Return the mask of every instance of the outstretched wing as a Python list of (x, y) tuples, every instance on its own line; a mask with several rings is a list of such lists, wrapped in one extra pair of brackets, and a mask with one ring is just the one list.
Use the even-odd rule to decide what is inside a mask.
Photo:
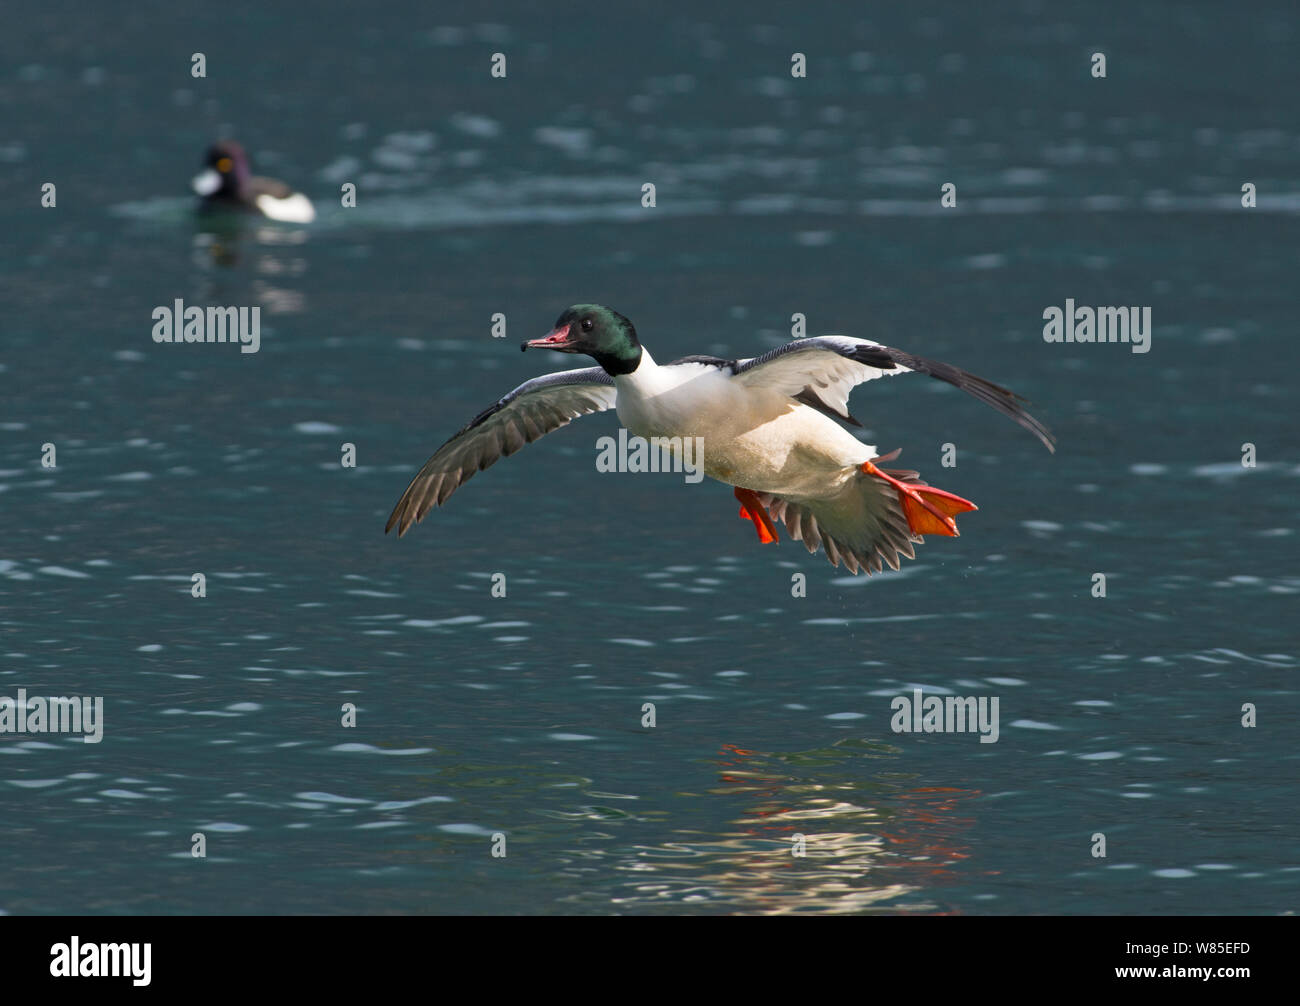
[(847, 410), (848, 396), (853, 386), (879, 377), (912, 372), (926, 374), (956, 386), (1004, 414), (1035, 435), (1053, 453), (1055, 439), (1048, 429), (1020, 405), (1025, 399), (1004, 388), (947, 364), (922, 358), (866, 340), (843, 336), (822, 336), (795, 340), (756, 358), (738, 361), (734, 369), (736, 379), (752, 387), (770, 388), (812, 404), (810, 397), (843, 419), (852, 421)]
[(435, 452), (415, 476), (394, 509), (385, 527), (385, 534), (397, 524), (400, 538), (413, 522), (421, 521), (433, 506), (444, 504), (451, 494), (477, 472), (580, 416), (613, 408), (617, 398), (613, 380), (600, 366), (551, 374), (524, 382), (476, 417)]

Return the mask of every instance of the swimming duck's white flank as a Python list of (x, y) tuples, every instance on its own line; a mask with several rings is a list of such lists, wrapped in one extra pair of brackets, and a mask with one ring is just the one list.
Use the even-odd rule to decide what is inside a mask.
[(591, 355), (598, 367), (556, 373), (525, 382), (470, 422), (427, 461), (398, 502), (384, 530), (398, 526), (399, 537), (475, 473), (582, 415), (614, 408), (628, 431), (644, 438), (703, 438), (705, 475), (733, 486), (744, 518), (752, 520), (762, 542), (776, 541), (774, 517), (812, 553), (822, 546), (832, 564), (878, 572), (884, 563), (897, 570), (900, 555), (911, 559), (924, 534), (957, 535), (955, 515), (977, 508), (961, 497), (927, 486), (916, 473), (877, 467), (899, 453), (879, 455), (840, 424), (862, 425), (847, 412), (848, 393), (859, 383), (898, 373), (921, 372), (955, 385), (1018, 422), (1054, 451), (1052, 434), (1022, 408), (1014, 393), (956, 368), (858, 338), (828, 336), (796, 340), (757, 358), (736, 360), (694, 355), (660, 366), (642, 346), (629, 319), (599, 305), (575, 305), (562, 314), (551, 334), (522, 346)]
[(252, 175), (249, 160), (241, 145), (232, 141), (222, 141), (212, 146), (206, 154), (203, 171), (192, 180), (192, 188), (202, 199), (200, 206), (204, 211), (221, 210), (236, 210), (260, 214), (272, 220), (294, 223), (311, 223), (315, 218), (315, 210), (310, 200), (281, 181)]

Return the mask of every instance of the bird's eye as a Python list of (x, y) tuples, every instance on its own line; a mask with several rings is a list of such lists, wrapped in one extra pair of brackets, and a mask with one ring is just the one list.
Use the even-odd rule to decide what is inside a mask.
[(593, 322), (591, 318), (586, 318), (581, 321), (581, 329), (585, 332), (590, 332), (593, 327)]
[(231, 159), (226, 157), (222, 157), (217, 162), (216, 167), (219, 172), (223, 174), (227, 173), (231, 170), (233, 163)]

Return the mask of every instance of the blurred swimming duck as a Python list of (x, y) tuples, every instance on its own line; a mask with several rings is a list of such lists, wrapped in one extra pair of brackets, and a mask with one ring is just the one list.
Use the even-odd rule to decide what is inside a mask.
[(883, 376), (916, 372), (950, 383), (1008, 416), (1054, 451), (1053, 434), (1021, 407), (1019, 395), (959, 369), (859, 338), (836, 336), (800, 338), (749, 360), (693, 355), (659, 366), (640, 343), (630, 319), (601, 305), (575, 305), (564, 311), (549, 334), (521, 346), (590, 355), (600, 366), (548, 374), (525, 382), (473, 419), (426, 462), (402, 495), (385, 526), (401, 535), (476, 473), (579, 416), (614, 408), (626, 430), (645, 439), (664, 438), (681, 455), (689, 438), (697, 438), (696, 462), (709, 477), (733, 486), (741, 517), (753, 522), (761, 543), (777, 541), (773, 516), (812, 553), (821, 545), (830, 562), (854, 573), (899, 567), (899, 555), (911, 559), (924, 534), (957, 536), (956, 515), (977, 508), (960, 496), (927, 486), (915, 472), (879, 468), (900, 452), (880, 454), (839, 424), (861, 425), (846, 409), (852, 387)]
[(222, 141), (209, 148), (205, 160), (205, 169), (191, 181), (193, 189), (202, 198), (201, 210), (225, 209), (255, 212), (274, 220), (293, 223), (309, 223), (315, 219), (314, 207), (308, 198), (279, 180), (252, 176), (247, 154), (240, 145), (232, 141)]

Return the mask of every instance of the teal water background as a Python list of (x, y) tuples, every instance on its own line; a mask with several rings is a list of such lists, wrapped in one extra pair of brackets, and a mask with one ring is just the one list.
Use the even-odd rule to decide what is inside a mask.
[[(1281, 913), (1295, 910), (1300, 877), (1296, 374), (1300, 71), (1295, 4), (943, 5), (895, 10), (749, 4), (622, 14), (610, 7), (373, 5), (94, 5), (14, 4), (0, 39), (0, 695), (103, 695), (104, 741), (0, 735), (0, 910), (9, 913)], [(851, 401), (868, 441), (977, 504), (957, 539), (930, 539), (900, 574), (852, 578), (789, 541), (760, 547), (726, 487), (671, 475), (597, 474), (596, 439), (618, 430), (611, 414), (584, 419), (481, 475), (399, 542), (381, 532), (390, 508), (425, 457), (468, 419), (525, 378), (576, 360), (517, 351), (574, 301), (606, 302), (631, 317), (659, 361), (694, 352), (746, 357), (786, 341), (796, 311), (814, 334), (843, 331), (962, 366), (1024, 394), (1060, 439), (1056, 455), (974, 399), (918, 376), (859, 387)], [(317, 201), (310, 228), (197, 223), (187, 185), (208, 142), (225, 134), (245, 143), (259, 172), (286, 179)], [(261, 351), (153, 343), (151, 311), (176, 300), (262, 307)], [(1066, 302), (1152, 307), (1152, 350), (1044, 343), (1042, 312)], [(1001, 738), (891, 732), (891, 699), (918, 687), (930, 694), (998, 696)], [(337, 204), (346, 181), (359, 186), (355, 210)], [(807, 54), (808, 78), (790, 76), (791, 53)], [(492, 52), (507, 54), (507, 78), (489, 76)], [(191, 53), (207, 55), (207, 79), (190, 77)], [(190, 597), (193, 572), (207, 574), (207, 598)], [(340, 467), (341, 444), (356, 444), (358, 467)], [(939, 207), (943, 183), (957, 185), (957, 208)], [(40, 207), (42, 183), (57, 184), (57, 207)], [(41, 468), (42, 444), (56, 444), (58, 468)], [(1090, 76), (1095, 51), (1107, 53), (1107, 78)]]

